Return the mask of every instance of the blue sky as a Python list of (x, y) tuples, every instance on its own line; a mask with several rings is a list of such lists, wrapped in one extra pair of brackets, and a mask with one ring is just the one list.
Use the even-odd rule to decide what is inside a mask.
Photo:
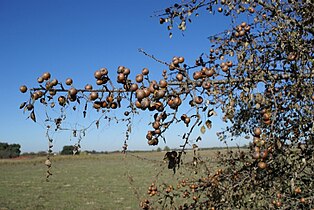
[[(40, 115), (38, 125), (27, 119), (27, 115), (19, 109), (19, 104), (28, 98), (22, 94), (18, 91), (20, 85), (24, 84), (30, 87), (37, 85), (36, 78), (48, 70), (54, 77), (63, 82), (68, 76), (73, 78), (75, 86), (82, 87), (87, 83), (94, 83), (93, 72), (101, 67), (107, 67), (114, 78), (116, 70), (119, 65), (123, 65), (131, 69), (133, 77), (144, 67), (148, 67), (154, 76), (159, 77), (164, 66), (138, 52), (139, 47), (144, 49), (162, 60), (168, 61), (174, 56), (184, 56), (191, 65), (202, 52), (208, 52), (210, 46), (206, 37), (221, 31), (230, 25), (229, 20), (219, 15), (214, 16), (202, 13), (194, 19), (194, 24), (190, 25), (183, 36), (178, 30), (174, 30), (174, 36), (170, 40), (166, 27), (159, 24), (159, 18), (150, 16), (156, 11), (170, 6), (169, 2), (175, 3), (175, 1), (133, 0), (120, 0), (112, 1), (94, 0), (90, 1), (76, 0), (27, 0), (0, 0), (0, 68), (1, 72), (0, 83), (1, 98), (0, 137), (0, 142), (19, 143), (22, 147), (22, 152), (39, 151), (47, 150), (47, 141), (45, 137), (45, 129), (40, 123)], [(124, 128), (119, 125), (105, 125), (98, 130), (92, 128), (82, 142), (82, 150), (120, 150), (124, 140), (123, 136)], [(129, 144), (129, 149), (154, 149), (146, 145), (145, 132), (150, 128), (147, 124), (150, 116), (142, 115), (136, 119)], [(215, 136), (215, 132), (223, 126), (217, 116), (217, 120), (212, 131), (205, 134), (201, 146), (205, 147), (222, 145)], [(60, 151), (62, 146), (76, 143), (66, 131), (55, 134), (55, 151)], [(168, 144), (171, 148), (179, 145), (180, 139), (177, 133), (170, 131), (167, 137)], [(160, 147), (166, 146), (161, 142)]]

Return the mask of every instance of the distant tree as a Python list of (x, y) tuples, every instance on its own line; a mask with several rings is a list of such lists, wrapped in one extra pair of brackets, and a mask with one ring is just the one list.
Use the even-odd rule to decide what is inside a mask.
[(162, 150), (159, 146), (156, 150), (157, 152), (161, 152)]
[(79, 154), (77, 146), (70, 145), (66, 145), (66, 147), (65, 145), (60, 153), (62, 155), (68, 155)]
[(170, 151), (170, 148), (167, 146), (165, 146), (164, 149), (164, 151), (168, 151), (166, 152)]
[(20, 156), (21, 150), (20, 151), (21, 146), (19, 144), (15, 144), (1, 143), (0, 141), (0, 158), (14, 158)]

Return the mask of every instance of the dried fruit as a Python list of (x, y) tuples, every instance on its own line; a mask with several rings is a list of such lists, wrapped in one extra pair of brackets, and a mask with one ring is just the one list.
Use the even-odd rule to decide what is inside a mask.
[(27, 92), (27, 86), (23, 85), (21, 86), (20, 87), (20, 92), (24, 93)]

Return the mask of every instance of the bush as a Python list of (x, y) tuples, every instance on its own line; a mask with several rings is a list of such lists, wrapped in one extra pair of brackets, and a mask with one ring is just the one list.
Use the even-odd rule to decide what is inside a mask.
[(12, 158), (19, 157), (21, 152), (20, 150), (21, 146), (19, 144), (15, 144), (1, 143), (0, 141), (0, 158)]

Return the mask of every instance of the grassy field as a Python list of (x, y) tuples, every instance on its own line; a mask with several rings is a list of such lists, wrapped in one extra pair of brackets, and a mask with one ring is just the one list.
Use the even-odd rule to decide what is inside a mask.
[[(44, 164), (45, 157), (40, 157), (21, 160), (0, 160), (0, 210), (7, 209), (138, 209), (140, 200), (147, 196), (146, 192), (148, 187), (152, 182), (163, 183), (171, 183), (175, 185), (177, 179), (188, 175), (181, 169), (174, 175), (172, 170), (169, 170), (166, 163), (162, 161), (165, 152), (144, 152), (142, 153), (130, 153), (125, 157), (122, 153), (117, 153), (98, 155), (72, 156), (56, 156), (52, 158), (53, 165), (52, 169), (53, 175), (47, 183), (45, 179), (45, 172), (46, 168)], [(214, 153), (213, 149), (206, 151), (202, 151), (201, 154), (209, 159)], [(185, 162), (190, 161), (192, 155), (188, 154), (185, 158)]]

